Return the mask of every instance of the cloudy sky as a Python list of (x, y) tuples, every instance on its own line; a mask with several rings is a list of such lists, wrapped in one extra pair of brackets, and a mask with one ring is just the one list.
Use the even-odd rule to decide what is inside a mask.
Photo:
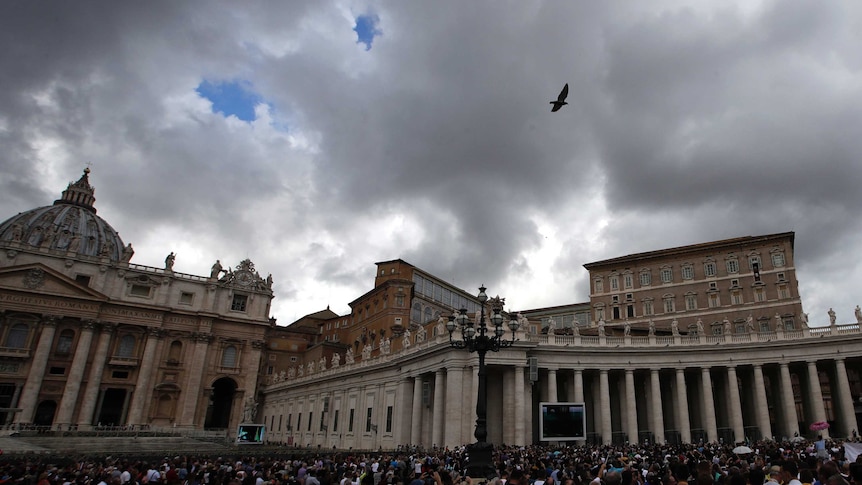
[[(852, 321), (852, 308), (862, 301), (862, 216), (862, 3), (853, 1), (627, 2), (380, 2), (315, 0), (306, 2), (1, 2), (0, 7), (0, 204), (6, 216), (50, 203), (90, 162), (98, 212), (137, 250), (133, 262), (161, 267), (168, 252), (177, 252), (175, 271), (206, 275), (215, 259), (234, 266), (247, 257), (275, 279), (274, 314), (282, 325), (327, 306), (346, 314), (349, 302), (372, 287), (376, 262), (401, 258), (470, 291), (483, 283), (516, 310), (587, 301), (589, 288), (584, 263), (633, 253), (733, 237), (795, 231), (799, 290), (813, 325), (827, 323), (826, 310), (834, 306), (840, 323)], [(552, 114), (549, 103), (568, 82), (570, 105)]]

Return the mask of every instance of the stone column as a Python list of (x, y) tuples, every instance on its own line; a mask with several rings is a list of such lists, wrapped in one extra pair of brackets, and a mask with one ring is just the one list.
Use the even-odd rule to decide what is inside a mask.
[[(850, 437), (853, 429), (857, 429), (857, 425), (853, 402), (844, 360), (844, 358), (835, 359), (836, 371), (836, 378), (837, 398), (833, 402), (838, 404), (841, 418), (841, 424), (843, 427), (843, 437)], [(833, 436), (840, 436), (837, 431)]]
[[(524, 367), (520, 365), (516, 365), (514, 369), (514, 390), (513, 394), (514, 398), (515, 416), (513, 425), (515, 434), (515, 440), (513, 444), (520, 446), (527, 444), (525, 423), (529, 417), (525, 406), (524, 397), (525, 375)], [(466, 441), (471, 441), (469, 437), (465, 437)]]
[(762, 435), (761, 438), (771, 440), (773, 436), (769, 417), (768, 406), (762, 369), (760, 363), (753, 366), (754, 375), (755, 393), (755, 400), (757, 408), (757, 424)]
[(635, 391), (633, 369), (625, 369), (625, 397), (626, 401), (627, 429), (628, 439), (630, 443), (638, 443), (638, 427)]
[(445, 425), (444, 440), (441, 446), (446, 446), (453, 447), (461, 445), (465, 442), (461, 435), (462, 426), (461, 417), (462, 404), (460, 399), (463, 382), (463, 367), (447, 369), (446, 378), (447, 396), (445, 404), (445, 414), (444, 421)]
[(60, 403), (57, 415), (54, 422), (60, 426), (67, 426), (73, 424), (73, 416), (77, 402), (87, 360), (90, 355), (93, 336), (97, 323), (92, 320), (87, 320), (82, 324), (72, 363), (69, 372), (63, 394)]
[(558, 402), (557, 379), (556, 369), (548, 369), (548, 379), (547, 386), (548, 394), (547, 396), (548, 402)]
[(788, 363), (783, 363), (780, 363), (780, 374), (781, 398), (783, 406), (784, 430), (788, 439), (793, 437), (799, 432), (798, 423), (792, 386)]
[(206, 358), (209, 346), (213, 339), (212, 334), (199, 333), (195, 332), (190, 336), (194, 344), (191, 354), (185, 363), (187, 367), (187, 378), (180, 416), (179, 425), (186, 427), (194, 427), (195, 423), (196, 411), (201, 397), (200, 388), (202, 379), (205, 374)]
[(444, 420), (445, 376), (443, 369), (438, 369), (435, 373), (435, 381), (432, 426), (432, 446), (437, 446), (442, 447), (444, 438), (443, 433)]
[(664, 426), (662, 404), (660, 380), (659, 379), (659, 369), (651, 369), (651, 387), (650, 391), (651, 395), (651, 413), (653, 417), (653, 422), (655, 427), (653, 430), (655, 443), (661, 444), (665, 443)]
[[(816, 361), (807, 361), (808, 379), (808, 386), (809, 404), (811, 411), (813, 422), (826, 422), (826, 414), (823, 402), (822, 391)], [(828, 429), (818, 432), (825, 438), (829, 437)]]
[(682, 443), (692, 443), (691, 435), (689, 411), (688, 407), (687, 390), (685, 379), (685, 373), (684, 369), (678, 368), (676, 371), (676, 398), (679, 412), (677, 416), (678, 420), (677, 424), (680, 432)]
[(22, 409), (14, 423), (31, 424), (37, 405), (38, 396), (44, 375), (46, 366), (53, 342), (57, 323), (60, 318), (53, 316), (45, 316), (42, 320), (42, 327), (40, 337), (35, 351), (32, 360), (27, 379), (24, 385), (18, 407)]
[[(709, 367), (703, 367), (701, 370), (701, 379), (703, 391), (703, 406), (705, 423), (708, 441), (717, 443), (718, 439), (717, 425), (711, 376)], [(733, 412), (737, 412), (741, 413), (741, 408), (734, 408)]]
[(99, 338), (85, 389), (83, 395), (81, 408), (79, 412), (77, 424), (87, 426), (92, 426), (94, 418), (93, 416), (108, 353), (115, 326), (112, 324), (102, 324)]
[(610, 399), (608, 375), (608, 369), (600, 369), (600, 390), (601, 424), (602, 441), (605, 445), (612, 443), (612, 425)]
[(147, 424), (149, 403), (145, 400), (149, 394), (155, 360), (156, 349), (161, 335), (161, 330), (157, 328), (149, 328), (147, 338), (131, 405), (127, 421), (128, 425), (138, 425)]
[(731, 426), (734, 431), (734, 441), (741, 441), (745, 436), (742, 412), (742, 405), (740, 399), (738, 384), (738, 380), (735, 366), (727, 366), (727, 373), (728, 397), (728, 406)]
[[(395, 436), (396, 444), (401, 445), (409, 443), (410, 439), (409, 430), (409, 426), (407, 418), (408, 414), (406, 410), (409, 402), (408, 397), (412, 391), (409, 377), (402, 377), (396, 396), (396, 400), (393, 419), (395, 426), (396, 432)], [(334, 396), (333, 401), (331, 408), (334, 408)]]
[(421, 439), (422, 409), (422, 375), (418, 375), (414, 377), (412, 412), (412, 422), (410, 438), (410, 444), (417, 446), (421, 446), (423, 444)]
[(573, 375), (573, 393), (574, 391), (573, 400), (574, 402), (583, 403), (584, 401), (583, 378), (583, 369), (575, 369)]

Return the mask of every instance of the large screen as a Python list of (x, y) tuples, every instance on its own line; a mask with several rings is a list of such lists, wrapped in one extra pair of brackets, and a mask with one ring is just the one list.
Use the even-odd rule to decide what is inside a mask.
[(560, 403), (540, 402), (540, 414), (539, 418), (540, 436), (540, 441), (565, 441), (584, 440), (586, 436), (586, 419), (584, 403)]
[(237, 444), (263, 444), (264, 438), (265, 426), (261, 424), (240, 424), (238, 428), (236, 440)]

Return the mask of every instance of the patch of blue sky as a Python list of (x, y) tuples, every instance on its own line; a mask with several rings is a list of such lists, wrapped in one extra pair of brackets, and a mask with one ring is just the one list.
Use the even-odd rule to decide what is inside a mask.
[(255, 107), (263, 101), (261, 97), (253, 91), (250, 83), (246, 81), (227, 81), (214, 83), (204, 79), (196, 89), (198, 94), (212, 103), (212, 109), (214, 113), (221, 113), (224, 117), (234, 116), (243, 121), (250, 122), (256, 120)]
[(377, 15), (371, 14), (366, 14), (356, 17), (356, 22), (353, 30), (357, 33), (358, 38), (357, 43), (364, 43), (367, 51), (371, 49), (374, 38), (382, 34), (382, 31), (378, 28), (379, 18)]

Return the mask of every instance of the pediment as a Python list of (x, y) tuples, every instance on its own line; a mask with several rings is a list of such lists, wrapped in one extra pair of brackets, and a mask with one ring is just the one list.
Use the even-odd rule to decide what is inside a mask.
[(102, 301), (108, 301), (107, 296), (82, 284), (51, 268), (38, 263), (0, 268), (0, 289), (50, 296)]

